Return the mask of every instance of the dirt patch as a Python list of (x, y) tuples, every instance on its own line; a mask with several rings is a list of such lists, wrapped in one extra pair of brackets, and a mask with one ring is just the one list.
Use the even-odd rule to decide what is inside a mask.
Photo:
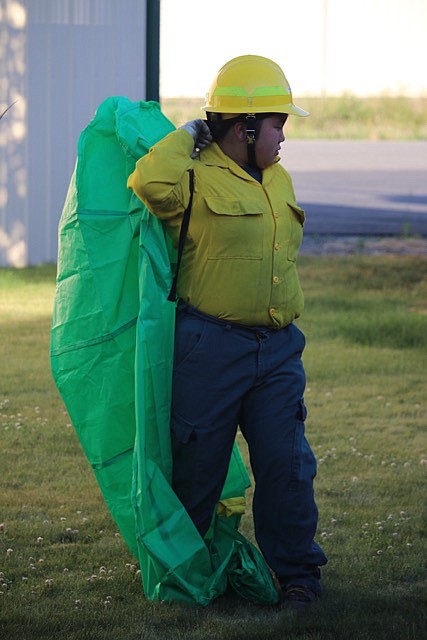
[(349, 255), (353, 254), (368, 255), (382, 255), (386, 254), (395, 255), (427, 255), (427, 238), (366, 237), (362, 236), (314, 236), (306, 235), (299, 254), (306, 255)]

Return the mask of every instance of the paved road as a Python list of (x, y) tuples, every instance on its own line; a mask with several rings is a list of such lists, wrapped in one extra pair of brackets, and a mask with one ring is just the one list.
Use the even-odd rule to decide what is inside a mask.
[(427, 237), (427, 142), (403, 142), (331, 141), (303, 141), (287, 140), (282, 147), (282, 162), (292, 176), (298, 202), (305, 208), (307, 216), (305, 234), (346, 235), (363, 235), (374, 236), (418, 234)]

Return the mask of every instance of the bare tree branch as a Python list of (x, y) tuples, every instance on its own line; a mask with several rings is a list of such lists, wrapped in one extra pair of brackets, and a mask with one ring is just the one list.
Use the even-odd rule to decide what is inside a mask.
[(12, 104), (7, 107), (4, 112), (0, 115), (0, 120), (7, 112), (17, 101), (16, 99)]

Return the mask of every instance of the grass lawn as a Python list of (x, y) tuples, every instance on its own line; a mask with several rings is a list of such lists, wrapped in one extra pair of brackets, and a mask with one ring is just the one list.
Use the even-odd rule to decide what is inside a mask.
[[(207, 608), (147, 602), (144, 597), (138, 567), (112, 521), (50, 375), (49, 334), (55, 275), (52, 265), (18, 270), (0, 269), (0, 428), (1, 432), (0, 501), (0, 637), (5, 639), (113, 640), (303, 640), (326, 640), (350, 638), (357, 640), (422, 640), (426, 629), (425, 518), (425, 482), (427, 466), (426, 417), (427, 293), (427, 257), (357, 256), (346, 257), (301, 257), (300, 274), (306, 298), (306, 311), (298, 323), (308, 337), (304, 360), (307, 372), (308, 437), (320, 464), (315, 486), (320, 515), (318, 537), (330, 560), (323, 573), (325, 596), (309, 615), (299, 618), (288, 612), (249, 604), (230, 594), (219, 599)], [(242, 520), (243, 533), (254, 540), (250, 512)]]
[[(418, 98), (381, 96), (363, 98), (347, 94), (334, 97), (301, 97), (294, 94), (294, 99), (297, 104), (310, 112), (310, 118), (289, 118), (286, 127), (286, 134), (295, 139), (301, 138), (310, 139), (351, 139), (380, 140), (427, 140), (427, 97)], [(186, 98), (163, 98), (161, 102), (163, 112), (177, 127), (191, 119), (204, 117), (201, 107), (204, 103), (204, 98)]]

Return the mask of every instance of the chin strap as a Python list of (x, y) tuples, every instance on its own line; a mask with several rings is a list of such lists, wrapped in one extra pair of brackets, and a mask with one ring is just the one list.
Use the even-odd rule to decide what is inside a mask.
[(257, 168), (255, 153), (256, 132), (255, 128), (256, 120), (256, 114), (246, 114), (245, 120), (246, 126), (246, 134), (248, 157), (248, 165)]

